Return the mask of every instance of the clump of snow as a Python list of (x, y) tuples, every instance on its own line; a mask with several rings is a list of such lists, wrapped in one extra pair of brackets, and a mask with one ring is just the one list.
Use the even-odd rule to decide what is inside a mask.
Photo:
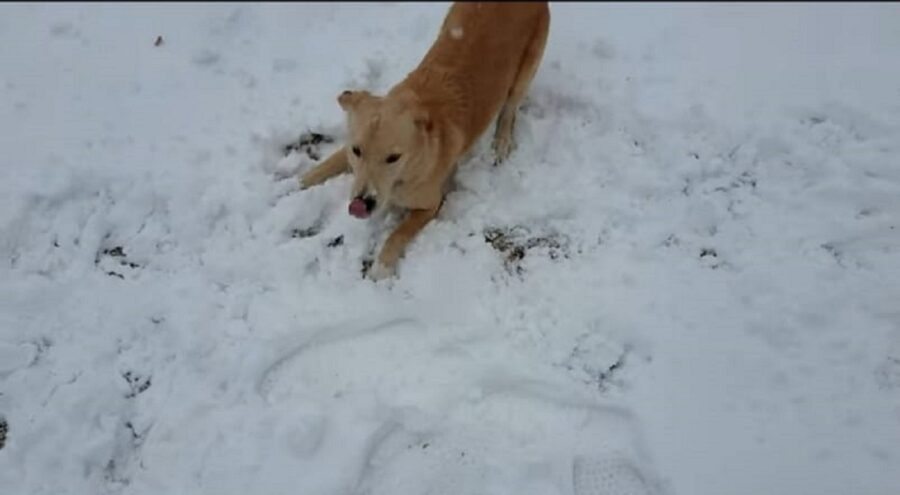
[(900, 197), (899, 8), (895, 5), (554, 5), (547, 53), (517, 122), (518, 149), (502, 167), (492, 167), (487, 137), (462, 165), (440, 216), (410, 245), (396, 279), (374, 284), (361, 276), (396, 217), (361, 222), (346, 215), (349, 176), (300, 192), (296, 177), (343, 143), (343, 115), (334, 99), (344, 88), (383, 91), (414, 67), (438, 33), (447, 4), (264, 5), (12, 4), (0, 7), (0, 164), (5, 173), (0, 185), (0, 486), (8, 494), (337, 493), (657, 494), (893, 493), (900, 484), (900, 313)]

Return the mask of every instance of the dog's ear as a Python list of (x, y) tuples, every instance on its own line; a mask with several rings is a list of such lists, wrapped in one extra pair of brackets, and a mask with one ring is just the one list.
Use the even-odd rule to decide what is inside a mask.
[(369, 92), (365, 91), (355, 91), (345, 90), (338, 96), (337, 100), (339, 104), (344, 111), (351, 111), (365, 98), (371, 96)]

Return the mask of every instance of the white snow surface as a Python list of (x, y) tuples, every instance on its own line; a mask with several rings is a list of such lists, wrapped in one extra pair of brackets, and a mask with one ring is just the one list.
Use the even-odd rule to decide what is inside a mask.
[(305, 131), (333, 136), (317, 150), (326, 157), (345, 136), (336, 96), (346, 88), (383, 92), (413, 69), (437, 34), (447, 3), (245, 4), (54, 4), (0, 5), (0, 490), (4, 495), (73, 494), (465, 494), (896, 495), (900, 483), (900, 4), (551, 4), (551, 32), (545, 57), (517, 123), (518, 149), (495, 169), (486, 138), (461, 166), (442, 212), (411, 244), (395, 279), (373, 284), (360, 270), (397, 218), (360, 221), (347, 215), (349, 176), (300, 192), (295, 175), (316, 163), (304, 151), (282, 152)]

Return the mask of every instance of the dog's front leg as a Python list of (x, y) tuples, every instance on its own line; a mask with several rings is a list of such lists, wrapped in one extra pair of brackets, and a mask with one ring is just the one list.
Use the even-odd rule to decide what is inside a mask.
[(395, 272), (397, 262), (404, 252), (407, 245), (436, 215), (441, 206), (429, 209), (411, 209), (407, 217), (392, 233), (386, 241), (379, 254), (377, 261), (370, 269), (368, 275), (375, 281), (392, 276)]
[(305, 189), (320, 184), (333, 177), (349, 171), (349, 163), (345, 147), (341, 147), (319, 165), (305, 173), (300, 179), (301, 189)]

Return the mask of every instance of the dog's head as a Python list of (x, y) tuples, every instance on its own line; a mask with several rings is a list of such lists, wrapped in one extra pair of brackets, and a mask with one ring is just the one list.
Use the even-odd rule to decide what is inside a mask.
[(354, 177), (349, 212), (359, 218), (366, 218), (374, 211), (391, 204), (395, 189), (413, 180), (422, 170), (415, 165), (426, 163), (430, 152), (429, 139), (432, 128), (432, 123), (426, 111), (414, 100), (398, 96), (378, 97), (366, 91), (344, 91), (338, 98), (338, 102), (347, 115), (348, 139), (346, 150)]

